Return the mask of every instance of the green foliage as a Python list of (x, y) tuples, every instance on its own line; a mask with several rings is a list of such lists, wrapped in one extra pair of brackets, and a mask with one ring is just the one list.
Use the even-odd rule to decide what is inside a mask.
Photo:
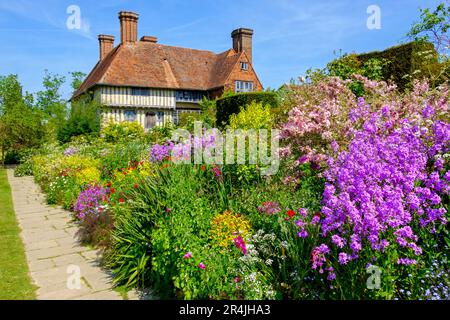
[(171, 123), (163, 126), (156, 126), (147, 131), (145, 135), (144, 139), (149, 145), (156, 144), (163, 144), (168, 140), (171, 138), (174, 127)]
[(72, 104), (69, 118), (58, 127), (57, 137), (60, 142), (65, 143), (70, 141), (72, 137), (83, 135), (98, 135), (100, 130), (100, 104), (94, 99), (81, 99), (71, 103)]
[(178, 126), (182, 128), (184, 128), (190, 131), (191, 132), (193, 132), (194, 124), (197, 121), (202, 121), (203, 118), (201, 113), (197, 112), (183, 112), (179, 114), (179, 121)]
[[(364, 61), (360, 60), (356, 54), (344, 54), (343, 56), (327, 64), (326, 71), (329, 76), (336, 76), (346, 80), (351, 79), (354, 74), (365, 76), (369, 79), (378, 81), (382, 79), (383, 71), (389, 63), (385, 58), (370, 58)], [(363, 84), (357, 81), (352, 81), (349, 85), (349, 87), (356, 96), (363, 96), (364, 94)], [(317, 81), (317, 78), (321, 82), (321, 78), (315, 75)]]
[[(381, 74), (381, 80), (388, 81), (393, 81), (398, 87), (402, 91), (410, 87), (413, 79), (432, 78), (432, 76), (438, 74), (440, 70), (437, 54), (432, 44), (428, 42), (413, 42), (393, 47), (380, 52), (376, 51), (359, 55), (356, 58), (363, 63), (367, 63), (373, 59), (383, 60), (388, 62), (383, 68)], [(422, 54), (426, 51), (426, 55)]]
[(408, 33), (407, 36), (417, 41), (430, 41), (435, 45), (438, 52), (447, 56), (450, 49), (450, 38), (449, 34), (450, 26), (450, 5), (447, 0), (447, 3), (443, 2), (437, 5), (433, 12), (430, 8), (420, 9), (420, 22), (414, 24)]
[(228, 96), (222, 97), (216, 101), (217, 111), (217, 122), (216, 120), (218, 126), (225, 126), (228, 122), (231, 115), (239, 112), (241, 107), (244, 107), (252, 102), (258, 102), (264, 105), (268, 105), (272, 108), (276, 108), (278, 105), (278, 101), (275, 93), (271, 92), (249, 92), (247, 93), (240, 93)]
[(110, 123), (101, 130), (101, 134), (105, 140), (105, 141), (109, 142), (128, 141), (135, 139), (141, 139), (144, 135), (144, 130), (138, 122), (134, 121), (135, 122)]
[(56, 134), (59, 126), (63, 123), (67, 115), (67, 109), (66, 102), (62, 97), (60, 91), (62, 86), (65, 82), (66, 78), (57, 74), (53, 74), (45, 70), (45, 74), (43, 80), (43, 84), (44, 90), (40, 91), (36, 93), (36, 108), (42, 112), (43, 118), (46, 122), (46, 132), (49, 140), (56, 138)]
[(242, 107), (239, 113), (231, 115), (229, 120), (231, 129), (241, 129), (245, 130), (250, 129), (269, 129), (272, 127), (273, 123), (270, 106), (259, 103), (253, 101), (245, 107)]
[(203, 122), (205, 126), (210, 127), (210, 128), (215, 127), (216, 123), (216, 112), (217, 114), (216, 105), (216, 101), (214, 100), (210, 100), (205, 97), (204, 97), (200, 104), (202, 115), (202, 122)]
[(84, 72), (76, 71), (74, 72), (70, 72), (72, 79), (71, 86), (74, 91), (78, 89), (79, 88), (86, 77), (86, 75)]
[(138, 162), (145, 157), (148, 157), (148, 150), (146, 149), (147, 145), (138, 140), (134, 141), (132, 140), (130, 141), (119, 141), (113, 145), (103, 149), (99, 152), (98, 156), (102, 158), (101, 167), (100, 167), (102, 179), (108, 180), (113, 178), (115, 173), (119, 169), (123, 169), (128, 167), (132, 163)]
[(12, 75), (5, 77), (0, 77), (0, 133), (1, 163), (8, 157), (8, 163), (16, 163), (21, 160), (19, 156), (22, 149), (27, 148), (34, 147), (39, 145), (43, 136), (42, 120), (40, 115), (30, 104), (30, 99), (28, 95), (22, 96), (22, 88), (16, 76)]

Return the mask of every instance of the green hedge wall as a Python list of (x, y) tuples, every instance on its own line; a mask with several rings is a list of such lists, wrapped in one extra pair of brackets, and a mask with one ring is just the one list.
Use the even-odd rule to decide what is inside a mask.
[(217, 124), (220, 128), (228, 124), (229, 119), (232, 114), (239, 113), (241, 107), (243, 107), (253, 102), (261, 103), (264, 105), (269, 105), (273, 108), (278, 107), (278, 102), (277, 98), (276, 93), (272, 92), (250, 92), (246, 93), (239, 93), (221, 98), (217, 99), (216, 103), (217, 111)]
[(363, 63), (368, 60), (373, 58), (378, 59), (385, 59), (389, 62), (383, 69), (383, 81), (393, 80), (401, 91), (409, 87), (411, 83), (411, 77), (405, 77), (405, 75), (412, 75), (412, 79), (420, 79), (424, 77), (429, 77), (429, 73), (437, 74), (441, 67), (438, 61), (438, 56), (432, 43), (426, 42), (411, 42), (409, 43), (389, 48), (383, 51), (378, 51), (357, 55), (357, 58)]

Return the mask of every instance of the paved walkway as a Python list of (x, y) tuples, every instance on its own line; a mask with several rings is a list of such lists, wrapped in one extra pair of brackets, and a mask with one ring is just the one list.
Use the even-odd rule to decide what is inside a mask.
[[(7, 173), (12, 192), (12, 197), (17, 218), (22, 231), (21, 236), (23, 241), (32, 279), (39, 288), (37, 292), (37, 299), (58, 299), (63, 300), (70, 299), (107, 300), (124, 299), (121, 295), (111, 289), (111, 277), (99, 267), (98, 260), (99, 256), (97, 251), (80, 245), (74, 236), (78, 228), (70, 222), (70, 213), (58, 207), (45, 205), (45, 196), (41, 193), (39, 188), (34, 182), (32, 177), (14, 177), (13, 169), (8, 169)], [(128, 299), (137, 299), (137, 293), (128, 293)], [(73, 287), (79, 285), (78, 289)], [(81, 278), (75, 275), (80, 274)]]

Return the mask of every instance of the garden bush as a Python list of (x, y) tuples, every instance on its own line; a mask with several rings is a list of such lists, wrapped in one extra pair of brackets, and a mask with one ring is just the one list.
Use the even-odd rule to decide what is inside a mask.
[(144, 135), (144, 130), (138, 122), (134, 121), (135, 122), (110, 123), (103, 128), (102, 127), (101, 134), (106, 142), (111, 142), (113, 143), (121, 141), (130, 141), (136, 139), (142, 138)]
[(216, 114), (217, 119), (216, 122), (219, 127), (222, 127), (229, 123), (229, 119), (232, 114), (239, 113), (241, 107), (244, 107), (248, 105), (252, 102), (260, 103), (265, 106), (267, 105), (275, 109), (278, 105), (278, 101), (275, 93), (271, 92), (249, 92), (247, 93), (240, 93), (220, 98), (216, 100), (217, 116)]

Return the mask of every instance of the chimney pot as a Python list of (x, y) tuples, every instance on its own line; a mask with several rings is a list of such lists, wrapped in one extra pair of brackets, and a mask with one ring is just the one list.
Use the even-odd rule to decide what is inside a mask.
[(140, 40), (140, 41), (145, 42), (157, 43), (157, 37), (153, 36), (142, 36)]
[(114, 36), (101, 34), (101, 35), (98, 36), (99, 43), (100, 59), (101, 60), (102, 60), (113, 50), (114, 46), (114, 41), (115, 37)]
[(239, 53), (245, 51), (250, 63), (252, 63), (252, 42), (253, 30), (248, 28), (241, 28), (234, 30), (231, 35), (231, 36), (233, 40), (233, 49), (237, 52)]
[(119, 11), (119, 18), (121, 26), (121, 43), (123, 44), (128, 43), (132, 43), (137, 42), (137, 24), (139, 16), (137, 13), (125, 11), (121, 11), (120, 13)]

